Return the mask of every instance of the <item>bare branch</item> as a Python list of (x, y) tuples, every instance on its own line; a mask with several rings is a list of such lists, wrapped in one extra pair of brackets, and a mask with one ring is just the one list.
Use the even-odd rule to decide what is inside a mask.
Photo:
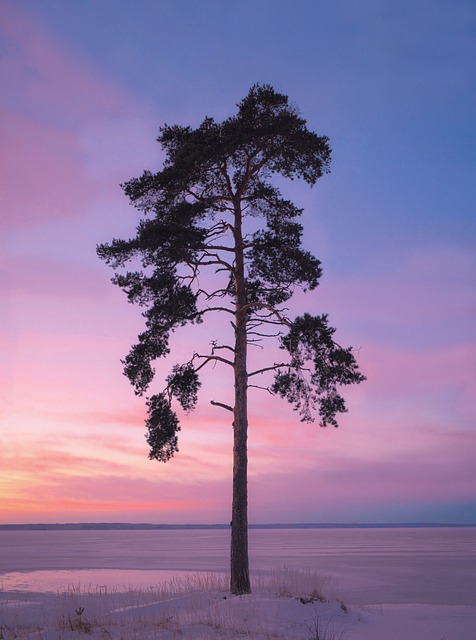
[(218, 406), (223, 408), (229, 411), (234, 412), (234, 409), (230, 406), (223, 403), (211, 400), (210, 399), (210, 404), (212, 404), (214, 406)]
[(209, 249), (216, 251), (224, 251), (232, 253), (236, 252), (234, 247), (228, 247), (220, 245), (209, 245), (207, 244), (206, 246), (208, 250)]
[(221, 167), (220, 166), (220, 171), (224, 177), (226, 182), (229, 198), (234, 202), (235, 197), (235, 193), (233, 192), (233, 188), (229, 174), (228, 174), (226, 158)]
[(189, 188), (184, 191), (190, 195), (196, 200), (200, 202), (204, 202), (213, 203), (224, 201), (229, 201), (230, 199), (229, 197), (222, 195), (217, 195), (215, 196), (199, 194), (190, 188)]
[(274, 396), (275, 395), (269, 387), (265, 387), (257, 385), (248, 385), (248, 388), (255, 388), (261, 390), (267, 391), (270, 395)]
[(259, 344), (256, 343), (261, 342), (261, 339), (250, 339), (246, 341), (249, 346), (253, 346), (259, 348), (263, 350), (264, 349), (263, 345)]
[(252, 335), (256, 336), (260, 338), (276, 338), (282, 335), (282, 332), (280, 332), (269, 334), (263, 333), (256, 331), (250, 331), (249, 330), (248, 335)]
[(234, 227), (230, 223), (223, 220), (221, 220), (208, 229), (208, 237), (223, 235), (228, 230), (234, 232)]
[(234, 363), (231, 361), (223, 357), (209, 354), (207, 355), (202, 355), (195, 352), (193, 359), (197, 358), (206, 360), (200, 364), (195, 370), (197, 372), (204, 367), (210, 362), (220, 362), (228, 365), (234, 368)]
[[(207, 241), (211, 243), (211, 242), (223, 237), (229, 237), (225, 234), (228, 230), (232, 235), (234, 235), (234, 226), (222, 220), (210, 228), (207, 232)], [(221, 247), (225, 250), (229, 251), (231, 249), (228, 247)], [(207, 248), (211, 245), (206, 244)]]
[(267, 367), (265, 367), (255, 371), (248, 374), (248, 377), (251, 377), (255, 375), (264, 373), (268, 371), (278, 370), (279, 369), (285, 367), (290, 367), (289, 363), (275, 363), (274, 365)]
[(217, 312), (223, 311), (228, 313), (234, 315), (234, 311), (225, 307), (207, 307), (207, 308), (201, 311), (200, 310), (200, 314), (204, 314), (208, 312), (212, 312), (219, 311)]
[(201, 288), (197, 290), (197, 295), (205, 295), (207, 299), (208, 300), (209, 300), (216, 297), (224, 297), (228, 292), (228, 290), (224, 288), (218, 289), (210, 293), (208, 292), (204, 289)]
[(196, 261), (190, 261), (189, 265), (196, 267), (204, 266), (209, 265), (221, 265), (231, 272), (234, 272), (233, 266), (229, 263), (222, 259), (218, 254), (214, 253), (210, 253), (204, 249), (202, 256)]
[(255, 324), (251, 325), (252, 320), (249, 324), (253, 329), (263, 324), (277, 326), (291, 326), (290, 324), (282, 322), (278, 320), (274, 320), (266, 319), (270, 317), (271, 316), (262, 316), (264, 317), (259, 317), (255, 319), (254, 323)]
[(245, 311), (249, 309), (255, 309), (257, 312), (262, 311), (268, 311), (268, 313), (261, 316), (257, 315), (257, 320), (264, 322), (266, 318), (270, 317), (274, 315), (278, 319), (278, 323), (291, 327), (292, 324), (282, 313), (288, 309), (282, 309), (280, 310), (268, 304), (260, 302), (250, 302), (242, 307), (241, 311)]
[(211, 342), (212, 346), (212, 354), (213, 354), (215, 350), (225, 349), (229, 350), (233, 353), (235, 353), (235, 349), (232, 347), (228, 345), (217, 345), (215, 340)]

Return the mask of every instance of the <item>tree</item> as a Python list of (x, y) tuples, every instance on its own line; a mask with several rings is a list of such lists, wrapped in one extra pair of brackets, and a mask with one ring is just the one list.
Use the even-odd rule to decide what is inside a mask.
[[(145, 329), (123, 361), (124, 371), (139, 396), (145, 393), (154, 377), (153, 361), (168, 354), (170, 334), (188, 323), (200, 323), (212, 313), (231, 320), (231, 343), (212, 342), (205, 353), (194, 352), (187, 362), (175, 365), (165, 381), (164, 389), (148, 398), (147, 441), (150, 446), (149, 458), (165, 462), (177, 452), (180, 427), (173, 400), (188, 412), (195, 407), (200, 386), (199, 373), (212, 363), (231, 367), (234, 375), (234, 406), (212, 399), (212, 404), (233, 412), (233, 492), (231, 538), (231, 592), (235, 594), (249, 593), (247, 497), (247, 470), (248, 390), (257, 375), (274, 375), (266, 390), (291, 402), (303, 421), (310, 422), (317, 411), (322, 426), (337, 425), (336, 414), (347, 410), (338, 386), (361, 382), (365, 378), (360, 374), (351, 348), (342, 348), (334, 340), (327, 315), (313, 316), (307, 313), (292, 320), (284, 306), (296, 289), (315, 290), (321, 275), (320, 261), (300, 246), (303, 229), (298, 220), (302, 210), (283, 197), (272, 181), (273, 175), (302, 180), (312, 186), (329, 169), (330, 153), (328, 138), (309, 131), (305, 121), (287, 97), (267, 85), (254, 85), (238, 106), (238, 113), (220, 124), (207, 117), (198, 128), (164, 125), (157, 140), (167, 155), (162, 169), (156, 173), (148, 171), (122, 185), (126, 195), (142, 215), (134, 238), (99, 245), (97, 255), (117, 271), (112, 281), (126, 292), (129, 301), (144, 307)], [(248, 345), (275, 338), (284, 358), (248, 372)], [(135, 264), (136, 270), (125, 271), (126, 262)], [(211, 273), (205, 288), (202, 281), (207, 272)]]

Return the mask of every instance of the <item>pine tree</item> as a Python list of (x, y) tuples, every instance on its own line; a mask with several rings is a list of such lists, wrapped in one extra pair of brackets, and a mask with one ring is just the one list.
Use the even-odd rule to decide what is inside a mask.
[[(167, 155), (161, 171), (147, 172), (121, 186), (141, 215), (135, 238), (99, 245), (98, 255), (117, 271), (112, 281), (126, 292), (129, 301), (144, 307), (145, 329), (123, 361), (124, 372), (140, 396), (146, 392), (154, 377), (153, 361), (168, 355), (170, 334), (188, 323), (200, 323), (212, 313), (233, 326), (230, 344), (211, 343), (206, 353), (193, 353), (187, 362), (175, 365), (165, 381), (162, 390), (148, 398), (147, 438), (151, 459), (167, 462), (176, 452), (180, 425), (173, 407), (174, 400), (188, 412), (196, 406), (200, 384), (199, 376), (211, 363), (232, 367), (234, 378), (234, 406), (213, 399), (211, 403), (233, 413), (233, 493), (231, 539), (231, 591), (235, 594), (250, 593), (248, 552), (247, 473), (248, 389), (259, 374), (275, 376), (266, 390), (290, 401), (305, 422), (313, 421), (317, 412), (321, 426), (337, 426), (336, 415), (347, 410), (338, 387), (363, 381), (351, 348), (342, 348), (334, 340), (327, 315), (313, 316), (307, 313), (291, 320), (285, 305), (296, 289), (315, 290), (321, 275), (321, 262), (301, 246), (303, 227), (298, 221), (303, 211), (283, 197), (273, 182), (273, 176), (303, 180), (311, 186), (329, 170), (330, 154), (328, 138), (309, 131), (297, 108), (269, 85), (254, 85), (238, 106), (237, 114), (219, 123), (207, 117), (198, 128), (174, 125), (161, 127), (158, 141)], [(248, 372), (248, 346), (269, 339), (277, 340), (284, 358)], [(211, 271), (210, 288), (202, 288), (203, 275)], [(141, 267), (132, 271), (124, 270), (130, 262)]]

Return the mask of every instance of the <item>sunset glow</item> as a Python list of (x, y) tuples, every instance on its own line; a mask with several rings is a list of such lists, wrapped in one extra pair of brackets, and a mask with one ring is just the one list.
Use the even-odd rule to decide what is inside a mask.
[[(353, 344), (367, 382), (344, 393), (349, 408), (337, 430), (302, 423), (285, 402), (257, 389), (250, 390), (250, 522), (476, 522), (476, 289), (474, 144), (476, 137), (474, 114), (476, 41), (468, 26), (476, 19), (476, 7), (466, 1), (362, 3), (304, 1), (291, 11), (288, 1), (242, 2), (223, 7), (212, 1), (175, 3), (4, 1), (0, 20), (1, 72), (0, 276), (0, 523), (83, 522), (225, 523), (230, 520), (232, 435), (229, 413), (211, 405), (210, 400), (230, 401), (229, 372), (217, 367), (206, 374), (195, 413), (182, 417), (178, 454), (167, 464), (147, 460), (144, 398), (135, 397), (119, 363), (142, 328), (141, 310), (128, 304), (125, 295), (110, 284), (112, 273), (95, 255), (96, 244), (132, 234), (139, 218), (118, 185), (147, 169), (158, 170), (164, 157), (155, 139), (163, 123), (199, 124), (206, 115), (225, 119), (254, 82), (269, 82), (297, 103), (311, 130), (329, 136), (333, 152), (332, 171), (311, 190), (300, 184), (283, 185), (283, 191), (304, 210), (305, 245), (323, 261), (324, 275), (317, 291), (296, 297), (295, 311), (327, 312), (343, 344)], [(171, 359), (157, 365), (157, 387), (173, 363), (227, 329), (213, 325), (175, 334)]]

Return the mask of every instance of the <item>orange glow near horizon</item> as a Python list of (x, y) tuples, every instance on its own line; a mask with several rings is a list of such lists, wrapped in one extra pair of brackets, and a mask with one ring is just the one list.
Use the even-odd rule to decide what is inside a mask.
[[(284, 30), (295, 19), (277, 7), (272, 20), (256, 2), (262, 32), (257, 42), (252, 21), (236, 3), (246, 39), (224, 42), (219, 57), (206, 50), (226, 34), (230, 7), (210, 14), (210, 7), (200, 8), (208, 18), (184, 40), (175, 27), (188, 19), (171, 3), (159, 7), (147, 2), (139, 13), (123, 1), (117, 4), (117, 23), (110, 22), (105, 6), (84, 4), (25, 3), (22, 9), (5, 0), (0, 31), (7, 53), (2, 57), (0, 209), (0, 294), (0, 523), (53, 521), (230, 522), (232, 441), (231, 413), (210, 405), (210, 400), (233, 403), (231, 371), (219, 366), (204, 371), (196, 412), (180, 416), (179, 452), (167, 465), (149, 460), (144, 426), (145, 398), (136, 396), (122, 372), (121, 362), (143, 327), (142, 315), (110, 281), (112, 273), (96, 256), (95, 245), (133, 234), (139, 218), (118, 186), (146, 169), (159, 169), (164, 156), (154, 139), (164, 122), (196, 125), (208, 114), (222, 121), (255, 81), (269, 81), (299, 104), (312, 130), (329, 135), (334, 146), (333, 171), (309, 191), (297, 180), (281, 190), (305, 210), (303, 244), (323, 261), (324, 275), (317, 290), (296, 295), (289, 312), (328, 313), (342, 344), (354, 344), (366, 384), (344, 391), (349, 410), (336, 430), (303, 423), (287, 403), (263, 390), (249, 389), (249, 505), (251, 522), (379, 521), (429, 520), (476, 522), (476, 418), (474, 249), (470, 242), (474, 228), (474, 180), (467, 180), (475, 165), (467, 132), (472, 131), (474, 96), (468, 94), (473, 71), (462, 43), (468, 26), (452, 34), (408, 2), (417, 26), (408, 32), (406, 18), (394, 16), (396, 23), (373, 22), (368, 8), (356, 13), (345, 8), (306, 6), (292, 42), (278, 41), (272, 25)], [(158, 363), (151, 394), (161, 389), (170, 367), (229, 332), (228, 318), (175, 332), (171, 356)], [(257, 368), (281, 354), (277, 345), (249, 350)], [(353, 24), (364, 51), (350, 56), (345, 24)], [(332, 29), (316, 40), (314, 25), (326, 17)], [(441, 65), (441, 39), (454, 44)], [(129, 39), (126, 60), (119, 24)], [(446, 87), (437, 74), (454, 73)], [(421, 53), (406, 67), (409, 50)], [(158, 40), (155, 29), (159, 19), (165, 25)], [(401, 33), (413, 48), (402, 50)]]

